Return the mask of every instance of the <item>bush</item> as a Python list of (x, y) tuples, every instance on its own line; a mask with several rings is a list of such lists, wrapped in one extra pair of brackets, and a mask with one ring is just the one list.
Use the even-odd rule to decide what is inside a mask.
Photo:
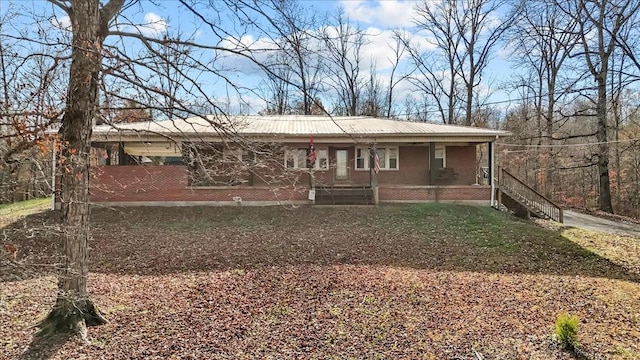
[(577, 316), (570, 316), (568, 313), (564, 312), (557, 317), (555, 324), (555, 334), (559, 343), (566, 349), (571, 351), (575, 351), (579, 348), (578, 335), (578, 328), (579, 320)]

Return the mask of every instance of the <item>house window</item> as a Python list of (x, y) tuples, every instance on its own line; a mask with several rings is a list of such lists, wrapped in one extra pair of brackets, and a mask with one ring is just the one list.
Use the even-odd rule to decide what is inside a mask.
[(291, 169), (299, 169), (306, 168), (307, 149), (303, 148), (298, 149), (290, 150), (285, 151), (285, 164), (286, 168)]
[[(397, 170), (399, 167), (399, 153), (397, 147), (379, 147), (376, 149), (380, 164), (380, 170)], [(356, 169), (361, 170), (368, 170), (370, 165), (370, 155), (369, 149), (365, 148), (356, 148)]]
[(223, 153), (223, 160), (224, 162), (237, 164), (239, 162), (246, 164), (252, 163), (255, 159), (255, 154), (250, 151), (246, 149), (238, 148), (224, 148)]
[(329, 168), (328, 150), (326, 149), (316, 149), (316, 161), (314, 167), (317, 170), (328, 170)]
[(435, 159), (434, 166), (431, 167), (437, 169), (438, 169), (447, 167), (446, 166), (446, 147), (443, 145), (436, 145), (435, 148)]
[(357, 148), (356, 151), (356, 169), (367, 169), (369, 168), (368, 164), (369, 160), (369, 150), (367, 149), (361, 148)]
[[(287, 150), (285, 153), (285, 166), (289, 169), (300, 169), (307, 168), (308, 165), (307, 160), (307, 150), (309, 149), (303, 148), (292, 150)], [(328, 170), (329, 168), (328, 149), (316, 149), (316, 160), (314, 165), (314, 169), (319, 170)]]

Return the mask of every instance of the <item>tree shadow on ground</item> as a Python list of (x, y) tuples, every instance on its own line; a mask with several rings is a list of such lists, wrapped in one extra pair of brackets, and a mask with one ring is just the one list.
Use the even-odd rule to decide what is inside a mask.
[[(59, 241), (59, 213), (52, 211), (47, 211), (27, 216), (0, 228), (0, 235), (2, 239), (0, 253), (0, 282), (16, 281), (55, 274), (57, 266), (60, 262), (61, 245)], [(5, 247), (6, 243), (14, 246), (16, 250), (15, 257), (8, 253)]]
[(61, 348), (75, 335), (70, 332), (65, 333), (58, 333), (46, 336), (34, 335), (31, 342), (25, 351), (19, 357), (20, 360), (41, 360), (48, 359), (56, 355)]
[[(378, 265), (438, 270), (501, 273), (521, 273), (611, 278), (639, 282), (639, 275), (589, 251), (565, 238), (559, 232), (486, 208), (457, 205), (428, 204), (422, 205), (351, 207), (174, 207), (96, 208), (92, 214), (92, 238), (90, 242), (90, 272), (151, 275), (204, 271), (219, 271), (277, 266), (354, 264), (359, 265)], [(28, 268), (31, 261), (57, 258), (56, 236), (42, 230), (30, 239), (18, 244), (25, 252), (24, 267)], [(40, 266), (10, 277), (2, 275), (2, 282), (50, 274), (52, 269)], [(26, 224), (40, 223), (47, 224), (52, 215), (48, 214), (24, 220)]]

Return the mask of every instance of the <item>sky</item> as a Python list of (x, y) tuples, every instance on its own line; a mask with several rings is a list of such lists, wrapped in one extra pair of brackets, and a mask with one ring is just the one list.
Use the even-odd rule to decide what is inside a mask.
[[(364, 54), (362, 68), (368, 70), (373, 62), (382, 81), (389, 81), (386, 77), (392, 66), (389, 44), (390, 44), (393, 30), (412, 27), (415, 14), (415, 5), (422, 1), (414, 0), (304, 0), (300, 2), (312, 11), (319, 13), (334, 13), (341, 8), (352, 23), (357, 24), (361, 29), (365, 29), (370, 41), (363, 49)], [(138, 24), (135, 28), (131, 26), (122, 26), (125, 31), (138, 31), (147, 36), (160, 37), (167, 31), (172, 32), (179, 31), (186, 34), (192, 34), (197, 41), (206, 41), (211, 34), (207, 28), (194, 25), (192, 14), (186, 14), (177, 0), (159, 0), (154, 3), (144, 0), (139, 4), (128, 8), (124, 14), (128, 22)], [(9, 8), (8, 4), (12, 2), (34, 13), (53, 14), (48, 18), (52, 26), (64, 29), (69, 27), (69, 19), (52, 5), (44, 0), (0, 0), (0, 15)], [(494, 58), (484, 77), (493, 84), (490, 91), (488, 84), (486, 92), (492, 91), (490, 99), (499, 103), (508, 98), (508, 94), (499, 90), (500, 82), (508, 77), (510, 65), (505, 59), (506, 52), (497, 49), (499, 55)], [(235, 72), (236, 81), (249, 88), (258, 86), (262, 75), (258, 69), (237, 58), (230, 60), (230, 65), (239, 71)], [(258, 34), (247, 33), (240, 41), (251, 46), (265, 45)], [(250, 105), (254, 113), (264, 108), (266, 104), (258, 98), (249, 94), (244, 98)], [(210, 91), (218, 96), (225, 93), (229, 90), (220, 88), (218, 82), (205, 85), (211, 87)], [(403, 96), (411, 92), (410, 83), (404, 83), (396, 90), (398, 95)], [(425, 49), (429, 47), (428, 41), (416, 33), (413, 40), (420, 43)], [(218, 19), (208, 19), (224, 24), (227, 19), (223, 17)]]

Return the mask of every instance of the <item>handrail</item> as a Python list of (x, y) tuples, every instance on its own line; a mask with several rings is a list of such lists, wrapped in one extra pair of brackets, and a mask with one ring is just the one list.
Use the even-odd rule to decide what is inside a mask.
[(543, 214), (556, 221), (562, 223), (563, 221), (563, 209), (558, 205), (523, 182), (505, 169), (501, 167), (498, 182), (500, 190), (520, 197), (526, 201), (525, 205), (533, 210)]

